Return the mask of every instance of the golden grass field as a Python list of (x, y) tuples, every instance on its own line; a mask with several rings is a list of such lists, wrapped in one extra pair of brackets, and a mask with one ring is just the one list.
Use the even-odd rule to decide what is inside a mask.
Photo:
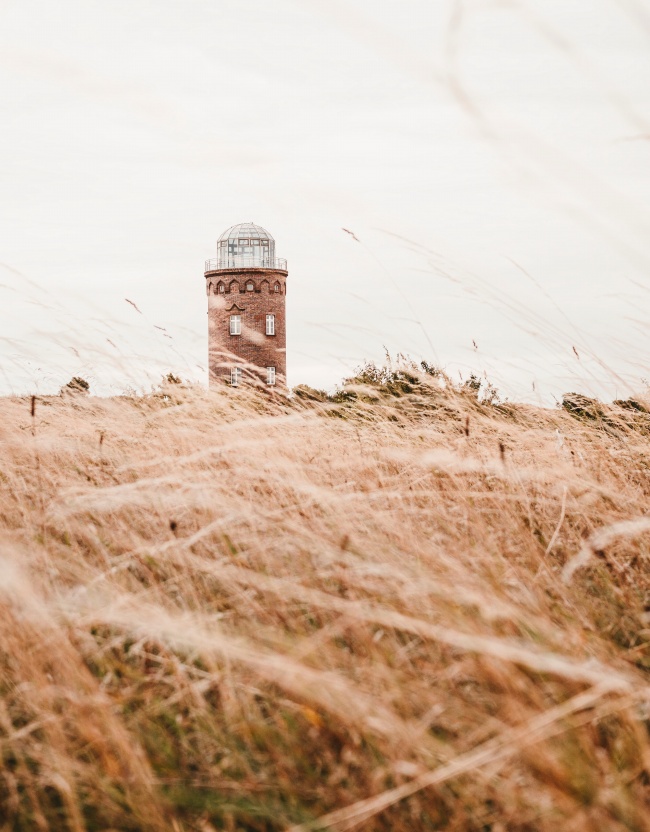
[(568, 832), (650, 830), (649, 546), (650, 418), (643, 399), (605, 406), (582, 402), (572, 410), (480, 402), (474, 390), (413, 370), (351, 385), (332, 400), (300, 388), (292, 398), (242, 389), (211, 392), (171, 383), (151, 395), (104, 398), (76, 395), (0, 399), (1, 697), (0, 830), (32, 830), (256, 830), (466, 830)]

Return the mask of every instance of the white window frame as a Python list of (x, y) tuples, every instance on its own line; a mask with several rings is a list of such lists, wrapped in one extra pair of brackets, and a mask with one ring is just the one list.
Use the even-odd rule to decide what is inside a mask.
[(266, 314), (266, 335), (275, 335), (275, 314)]
[(246, 290), (249, 291), (254, 291), (254, 283), (252, 282), (247, 282), (246, 286)]
[(241, 335), (241, 315), (230, 315), (230, 335)]
[(239, 386), (242, 376), (242, 371), (240, 367), (232, 367), (231, 370), (231, 386)]
[(267, 384), (273, 387), (276, 383), (276, 367), (267, 367)]

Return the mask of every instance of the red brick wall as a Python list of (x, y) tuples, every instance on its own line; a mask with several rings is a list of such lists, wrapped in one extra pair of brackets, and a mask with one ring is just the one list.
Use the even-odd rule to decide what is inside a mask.
[[(210, 384), (230, 381), (232, 366), (241, 366), (243, 373), (242, 380), (257, 380), (266, 385), (267, 375), (266, 367), (276, 367), (276, 386), (286, 385), (286, 317), (285, 312), (287, 271), (252, 267), (246, 270), (236, 269), (222, 269), (205, 273), (208, 298), (208, 320), (209, 338), (208, 353)], [(233, 313), (241, 316), (241, 335), (230, 335), (230, 317)], [(266, 314), (275, 314), (275, 335), (266, 335)], [(253, 282), (254, 291), (247, 291), (246, 284)], [(219, 284), (223, 284), (225, 291), (219, 293)], [(276, 293), (274, 289), (277, 282), (281, 290)]]

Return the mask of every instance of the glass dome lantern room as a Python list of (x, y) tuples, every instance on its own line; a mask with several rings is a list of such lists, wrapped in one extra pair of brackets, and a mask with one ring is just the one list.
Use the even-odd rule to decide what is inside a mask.
[(275, 255), (275, 240), (265, 229), (253, 223), (242, 223), (233, 226), (224, 232), (220, 237), (217, 243), (217, 263), (212, 267), (219, 268), (241, 268), (254, 267), (283, 268), (287, 266), (277, 265)]

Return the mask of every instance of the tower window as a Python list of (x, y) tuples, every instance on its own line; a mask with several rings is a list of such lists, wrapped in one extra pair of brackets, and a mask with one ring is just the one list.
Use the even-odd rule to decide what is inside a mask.
[(241, 315), (230, 315), (230, 335), (241, 335)]
[(275, 385), (276, 381), (276, 367), (267, 367), (267, 385)]
[(242, 371), (240, 367), (235, 367), (231, 369), (231, 386), (238, 386), (242, 376)]
[(280, 290), (280, 286), (279, 283), (276, 283), (274, 289), (274, 290), (277, 294)]
[(259, 246), (260, 242), (260, 241), (256, 239), (252, 239), (250, 243), (254, 246)]
[(247, 291), (253, 291), (254, 289), (254, 285), (252, 282), (248, 282), (246, 286)]
[(220, 293), (224, 293), (225, 289), (224, 284), (220, 283), (218, 287), (218, 292)]
[(249, 244), (249, 240), (247, 239), (238, 239), (239, 245), (244, 245), (244, 246)]
[(261, 245), (264, 246), (268, 246), (269, 244), (268, 240), (261, 240)]
[(228, 241), (226, 240), (219, 242), (220, 247), (226, 247), (228, 243)]
[(266, 335), (275, 335), (275, 316), (272, 314), (266, 314)]

